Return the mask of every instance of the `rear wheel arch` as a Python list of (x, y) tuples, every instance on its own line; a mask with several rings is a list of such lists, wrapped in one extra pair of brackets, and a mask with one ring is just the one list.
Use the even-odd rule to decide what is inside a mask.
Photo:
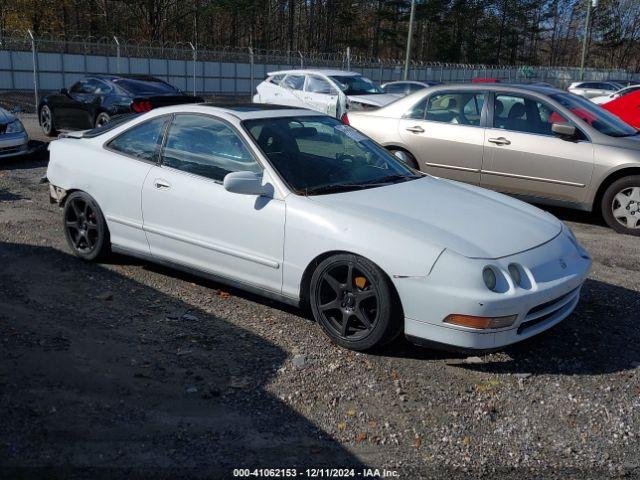
[(401, 146), (393, 144), (389, 145), (385, 145), (384, 147), (389, 151), (393, 153), (393, 152), (398, 151), (403, 152), (409, 155), (410, 159), (413, 163), (412, 167), (417, 169), (420, 170), (420, 166), (417, 159), (415, 155), (411, 153), (408, 149), (402, 146)]

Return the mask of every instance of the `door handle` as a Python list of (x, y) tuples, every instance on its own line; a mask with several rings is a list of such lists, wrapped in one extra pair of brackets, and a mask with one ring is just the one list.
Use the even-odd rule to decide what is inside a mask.
[(161, 179), (158, 179), (154, 180), (154, 185), (156, 189), (168, 189), (172, 186), (165, 180)]
[(406, 130), (413, 133), (422, 133), (425, 131), (422, 127), (418, 126), (415, 126), (411, 127), (407, 127)]
[(493, 143), (499, 146), (506, 145), (510, 145), (511, 143), (510, 141), (503, 137), (499, 137), (497, 138), (490, 138), (489, 137), (488, 142)]

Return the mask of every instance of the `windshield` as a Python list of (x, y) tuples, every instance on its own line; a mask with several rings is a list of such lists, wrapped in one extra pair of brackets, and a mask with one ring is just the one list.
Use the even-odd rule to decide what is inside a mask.
[(128, 79), (115, 79), (113, 82), (131, 94), (137, 96), (171, 95), (179, 95), (183, 93), (181, 91), (169, 84), (158, 80), (140, 80), (126, 78)]
[(597, 105), (579, 96), (568, 93), (551, 94), (549, 97), (558, 102), (591, 126), (603, 134), (614, 137), (621, 137), (635, 135), (638, 131), (626, 123), (616, 116)]
[(243, 124), (258, 145), (287, 184), (297, 193), (309, 195), (332, 193), (369, 188), (412, 180), (422, 176), (404, 164), (397, 158), (351, 127), (343, 124), (336, 119), (324, 116), (309, 116), (256, 119), (244, 121)]
[(378, 94), (383, 93), (381, 89), (375, 85), (372, 81), (367, 78), (360, 75), (352, 75), (350, 76), (345, 75), (341, 76), (331, 76), (330, 78), (336, 82), (343, 92), (347, 95), (357, 95)]

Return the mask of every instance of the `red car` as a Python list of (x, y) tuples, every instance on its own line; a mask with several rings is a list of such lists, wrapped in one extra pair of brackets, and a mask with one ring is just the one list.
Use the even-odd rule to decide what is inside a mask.
[(624, 95), (602, 105), (603, 108), (614, 114), (633, 127), (640, 129), (640, 91), (637, 91)]

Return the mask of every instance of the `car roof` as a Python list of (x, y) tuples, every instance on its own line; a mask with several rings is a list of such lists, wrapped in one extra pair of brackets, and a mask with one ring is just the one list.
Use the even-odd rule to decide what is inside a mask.
[(182, 104), (158, 108), (153, 110), (153, 112), (174, 113), (192, 113), (225, 114), (230, 115), (240, 120), (300, 116), (327, 116), (320, 112), (303, 108), (270, 104), (237, 104), (219, 105), (212, 103), (201, 103), (197, 104)]
[(361, 76), (362, 74), (357, 72), (329, 69), (291, 69), (289, 70), (281, 70), (269, 72), (268, 73), (269, 76), (280, 74), (318, 74), (328, 76), (343, 76), (347, 75), (352, 76)]
[(156, 82), (167, 83), (167, 82), (159, 78), (148, 75), (124, 74), (97, 74), (93, 75), (88, 75), (83, 78), (93, 78), (111, 81), (116, 80), (124, 79), (142, 81)]

